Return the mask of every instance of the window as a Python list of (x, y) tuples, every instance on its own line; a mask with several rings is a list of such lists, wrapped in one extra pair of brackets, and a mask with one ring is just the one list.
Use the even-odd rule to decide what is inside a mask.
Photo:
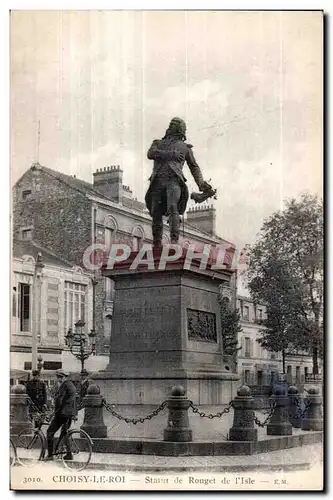
[(244, 375), (244, 383), (246, 384), (250, 384), (250, 370), (245, 370)]
[(251, 357), (251, 339), (249, 337), (245, 337), (245, 357)]
[(271, 352), (270, 354), (270, 358), (271, 360), (275, 360), (276, 358), (276, 353), (275, 352)]
[(18, 292), (18, 312), (17, 310), (19, 321), (19, 328), (20, 332), (30, 332), (31, 310), (31, 286), (23, 283), (19, 283)]
[(262, 309), (258, 309), (258, 313), (257, 318), (260, 322), (261, 321), (263, 320), (263, 313)]
[(134, 252), (139, 251), (139, 250), (142, 246), (142, 238), (141, 238), (138, 236), (133, 236), (133, 244), (132, 249)]
[(86, 309), (86, 297), (87, 287), (81, 284), (69, 282), (65, 282), (65, 327), (66, 331), (70, 328), (74, 329), (77, 321), (81, 320), (85, 321)]
[(259, 385), (263, 385), (263, 371), (259, 370), (257, 373), (257, 384)]
[(287, 375), (292, 375), (292, 367), (293, 366), (289, 365), (287, 367)]
[(15, 287), (13, 287), (12, 300), (12, 316), (13, 318), (17, 317), (17, 288)]
[(25, 229), (21, 231), (22, 235), (22, 239), (25, 240), (31, 240), (32, 238), (32, 229)]
[(105, 245), (107, 249), (110, 249), (113, 242), (113, 240), (114, 230), (110, 228), (105, 228), (104, 237), (105, 235)]
[(25, 201), (30, 199), (32, 194), (32, 193), (31, 189), (27, 189), (29, 190), (24, 190), (22, 193), (22, 200)]
[(248, 321), (249, 319), (249, 306), (243, 306), (243, 319)]
[(304, 370), (304, 371), (305, 378), (306, 380), (309, 375), (309, 368), (307, 367), (305, 367)]
[(113, 296), (114, 286), (113, 281), (109, 278), (105, 278), (105, 300), (107, 301), (111, 301), (113, 300)]
[(135, 251), (139, 251), (140, 247), (141, 248), (145, 237), (143, 231), (140, 227), (137, 227), (133, 230), (132, 235), (132, 250)]
[(299, 382), (300, 380), (300, 366), (296, 366), (296, 381)]

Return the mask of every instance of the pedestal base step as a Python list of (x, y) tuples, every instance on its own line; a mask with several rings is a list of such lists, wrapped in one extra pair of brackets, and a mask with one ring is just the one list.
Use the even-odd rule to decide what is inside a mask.
[(312, 444), (319, 443), (323, 441), (323, 432), (319, 431), (310, 432), (289, 436), (277, 436), (261, 440), (256, 442), (234, 441), (218, 441), (214, 442), (210, 441), (174, 442), (163, 441), (144, 439), (146, 440), (126, 439), (98, 438), (93, 439), (94, 447), (94, 452), (99, 453), (132, 454), (163, 456), (207, 456), (240, 455), (252, 455), (258, 453), (262, 453)]

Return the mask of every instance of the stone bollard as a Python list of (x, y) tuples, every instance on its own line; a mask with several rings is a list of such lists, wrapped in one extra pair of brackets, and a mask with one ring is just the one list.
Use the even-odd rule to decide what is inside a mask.
[(288, 394), (287, 396), (283, 387), (276, 386), (274, 389), (272, 399), (275, 403), (275, 407), (270, 421), (267, 426), (267, 435), (292, 435), (292, 426), (289, 420), (289, 399)]
[(103, 414), (104, 408), (102, 402), (102, 397), (100, 394), (100, 390), (99, 386), (93, 384), (88, 387), (86, 396), (83, 398), (84, 410), (84, 421), (81, 427), (81, 429), (85, 431), (93, 438), (103, 438), (107, 437), (107, 427), (104, 422), (103, 418)]
[(323, 418), (322, 405), (323, 399), (320, 393), (320, 389), (317, 387), (310, 387), (307, 392), (309, 393), (305, 399), (305, 405), (309, 405), (302, 420), (301, 425), (301, 430), (306, 430), (323, 431)]
[(233, 401), (232, 404), (234, 411), (234, 417), (233, 424), (229, 431), (229, 441), (258, 441), (257, 430), (254, 426), (254, 410), (256, 405), (255, 400), (251, 395), (250, 387), (243, 385), (237, 389), (237, 395)]
[(296, 428), (300, 428), (301, 426), (301, 418), (298, 416), (300, 412), (299, 405), (298, 407), (297, 402), (298, 400), (300, 405), (300, 400), (298, 390), (295, 386), (290, 386), (288, 391), (289, 401), (289, 420), (292, 426)]
[(187, 442), (192, 441), (192, 431), (189, 426), (188, 409), (190, 405), (190, 402), (185, 393), (184, 387), (180, 386), (176, 386), (172, 388), (172, 394), (167, 403), (167, 407), (169, 411), (167, 428), (164, 431), (164, 441), (175, 442)]
[(15, 436), (16, 435), (23, 431), (27, 433), (32, 433), (32, 423), (29, 417), (29, 409), (28, 402), (29, 398), (26, 393), (26, 388), (23, 384), (19, 384), (12, 387), (11, 391), (10, 400), (10, 434)]

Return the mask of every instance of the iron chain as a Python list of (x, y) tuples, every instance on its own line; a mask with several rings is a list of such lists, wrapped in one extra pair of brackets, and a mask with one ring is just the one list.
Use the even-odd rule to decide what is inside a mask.
[(132, 418), (124, 417), (116, 412), (116, 411), (112, 409), (112, 405), (108, 403), (107, 403), (105, 399), (102, 400), (103, 405), (106, 409), (109, 412), (115, 417), (120, 420), (124, 421), (127, 423), (131, 423), (135, 425), (138, 423), (143, 423), (147, 420), (151, 420), (152, 418), (156, 416), (162, 411), (163, 411), (167, 404), (167, 401), (165, 401), (155, 410), (150, 414), (144, 417), (138, 418)]
[(266, 419), (262, 422), (259, 420), (255, 414), (254, 415), (253, 419), (254, 423), (260, 427), (264, 427), (268, 424), (272, 417), (276, 406), (276, 402), (275, 401), (271, 401), (273, 402), (270, 402), (270, 410), (267, 415)]
[(211, 419), (216, 418), (220, 418), (225, 414), (229, 413), (231, 408), (232, 408), (233, 403), (234, 402), (230, 401), (227, 407), (222, 411), (215, 414), (207, 414), (203, 412), (201, 412), (199, 408), (195, 407), (192, 401), (190, 401), (190, 408), (192, 409), (193, 413), (198, 414), (202, 418), (207, 418)]

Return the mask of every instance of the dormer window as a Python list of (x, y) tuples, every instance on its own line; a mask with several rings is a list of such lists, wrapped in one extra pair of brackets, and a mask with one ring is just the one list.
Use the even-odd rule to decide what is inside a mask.
[(33, 190), (30, 189), (22, 191), (22, 199), (23, 201), (27, 201), (27, 200), (31, 199), (32, 195), (32, 191)]
[(22, 236), (22, 240), (32, 240), (32, 229), (23, 229), (21, 232)]

